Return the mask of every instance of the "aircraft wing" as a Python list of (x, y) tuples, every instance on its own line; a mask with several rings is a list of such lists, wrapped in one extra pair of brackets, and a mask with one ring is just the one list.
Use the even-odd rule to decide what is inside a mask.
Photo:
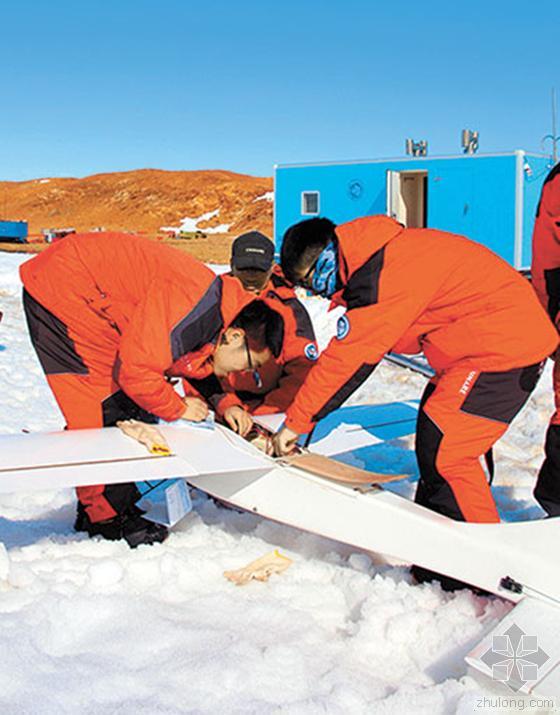
[(144, 446), (123, 434), (118, 427), (62, 431), (46, 433), (0, 435), (0, 493), (41, 489), (55, 489), (80, 486), (182, 477), (187, 478), (202, 474), (225, 473), (263, 468), (269, 464), (258, 452), (233, 448), (222, 430), (204, 430), (186, 425), (183, 427), (159, 426), (159, 430), (164, 434), (172, 450), (171, 456), (157, 456), (149, 454)]

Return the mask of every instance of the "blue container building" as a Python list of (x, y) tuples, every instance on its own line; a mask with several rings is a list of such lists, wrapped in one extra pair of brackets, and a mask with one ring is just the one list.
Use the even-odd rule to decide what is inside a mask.
[(275, 206), (274, 227), (276, 248), (279, 252), (284, 231), (293, 223), (315, 216), (324, 216), (339, 224), (362, 216), (378, 214), (390, 215), (408, 227), (428, 227), (464, 235), (488, 247), (519, 270), (529, 269), (531, 262), (531, 239), (535, 214), (543, 182), (552, 165), (550, 157), (518, 150), (510, 153), (462, 155), (443, 157), (420, 157), (308, 164), (279, 165), (275, 166)]
[(22, 243), (25, 243), (28, 235), (28, 223), (25, 221), (6, 221), (0, 220), (0, 241), (10, 241)]

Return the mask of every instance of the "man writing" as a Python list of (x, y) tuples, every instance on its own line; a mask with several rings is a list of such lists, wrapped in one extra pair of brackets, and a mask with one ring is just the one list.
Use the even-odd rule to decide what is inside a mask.
[[(249, 361), (257, 368), (269, 358), (270, 350), (266, 342), (276, 315), (262, 306), (250, 315), (246, 314), (255, 300), (233, 276), (216, 277), (211, 270), (183, 252), (128, 234), (102, 232), (69, 236), (21, 266), (21, 276), (24, 286), (24, 304), (30, 335), (51, 389), (70, 429), (109, 426), (129, 417), (148, 422), (182, 419), (201, 421), (209, 409), (199, 397), (181, 398), (168, 380), (178, 362), (188, 379), (203, 380), (214, 374), (222, 379), (232, 370), (248, 369)], [(140, 510), (133, 505), (141, 497), (134, 483), (80, 487), (77, 491), (79, 501), (76, 528), (109, 539), (125, 538), (131, 546), (165, 540), (168, 530), (142, 518)], [(225, 413), (226, 421), (236, 422), (236, 406)]]

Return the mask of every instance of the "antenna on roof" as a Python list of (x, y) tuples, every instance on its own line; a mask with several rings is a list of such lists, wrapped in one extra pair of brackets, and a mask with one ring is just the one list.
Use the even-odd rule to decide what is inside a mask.
[(552, 133), (545, 135), (541, 141), (541, 146), (544, 147), (544, 143), (548, 140), (550, 140), (552, 144), (552, 157), (553, 165), (556, 165), (558, 158), (558, 144), (560, 141), (560, 135), (556, 135), (556, 97), (555, 88), (552, 88), (551, 92), (552, 106), (551, 108), (552, 112)]
[(428, 142), (425, 140), (421, 140), (417, 142), (410, 138), (406, 138), (405, 145), (406, 154), (412, 156), (427, 156), (428, 150)]
[(476, 153), (479, 147), (479, 135), (478, 131), (474, 131), (467, 129), (462, 129), (462, 142), (463, 152), (466, 154), (472, 155)]

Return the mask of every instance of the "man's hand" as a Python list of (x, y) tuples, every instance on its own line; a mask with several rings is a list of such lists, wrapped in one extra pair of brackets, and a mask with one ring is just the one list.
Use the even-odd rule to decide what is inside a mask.
[(223, 415), (224, 419), (231, 428), (240, 435), (244, 437), (251, 431), (253, 424), (253, 420), (249, 413), (240, 406), (235, 405), (226, 409)]
[(275, 434), (273, 438), (273, 442), (274, 452), (276, 456), (284, 456), (290, 454), (295, 449), (299, 434), (284, 426), (280, 431)]
[(198, 422), (203, 421), (208, 415), (209, 410), (207, 404), (202, 399), (195, 397), (184, 397), (183, 401), (185, 405), (185, 410), (181, 417), (183, 419)]

